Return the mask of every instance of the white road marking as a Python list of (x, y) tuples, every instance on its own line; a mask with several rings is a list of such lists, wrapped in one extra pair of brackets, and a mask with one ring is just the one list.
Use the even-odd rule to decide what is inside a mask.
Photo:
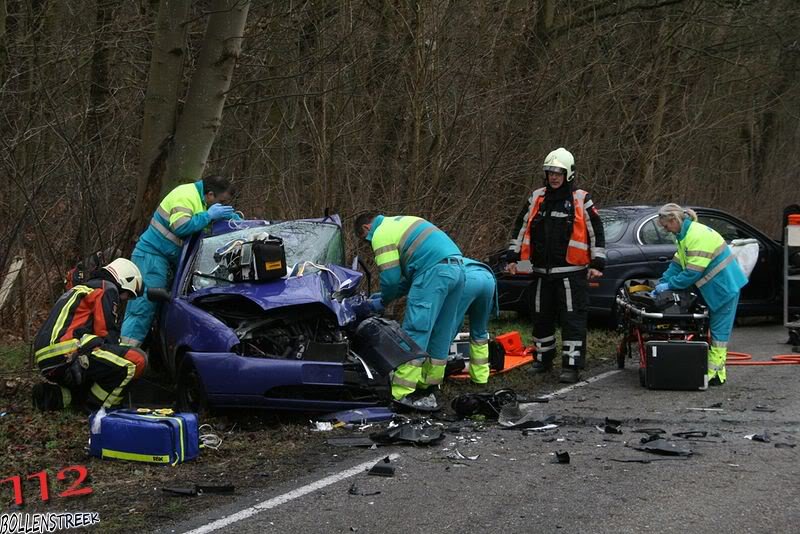
[(589, 384), (600, 380), (618, 373), (621, 371), (619, 370), (612, 370), (589, 378), (572, 385), (565, 387), (547, 395), (539, 397), (545, 399), (550, 399), (562, 394), (566, 393), (572, 390)]
[[(329, 476), (322, 479), (260, 503), (187, 532), (186, 534), (203, 534), (217, 530), (255, 515), (263, 511), (276, 507), (345, 479), (361, 473), (370, 468), (377, 462), (386, 457), (384, 456), (359, 464), (347, 470)], [(388, 456), (392, 460), (399, 458), (399, 454), (392, 454)]]

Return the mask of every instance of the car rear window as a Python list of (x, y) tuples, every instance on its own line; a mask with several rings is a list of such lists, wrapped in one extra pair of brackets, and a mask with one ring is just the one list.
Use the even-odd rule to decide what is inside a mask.
[(599, 209), (598, 212), (602, 221), (604, 230), (604, 234), (606, 242), (614, 242), (619, 240), (626, 230), (629, 223), (629, 219), (627, 215), (621, 211), (614, 209), (609, 209)]

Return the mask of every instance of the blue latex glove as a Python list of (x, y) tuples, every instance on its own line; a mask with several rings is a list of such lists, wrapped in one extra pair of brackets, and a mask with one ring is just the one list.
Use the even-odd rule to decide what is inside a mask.
[(209, 207), (207, 211), (212, 221), (223, 219), (230, 219), (233, 214), (234, 214), (234, 210), (232, 206), (229, 206), (217, 203)]
[(652, 293), (655, 296), (662, 292), (669, 290), (669, 284), (665, 282), (664, 282), (657, 284)]
[(243, 220), (244, 218), (241, 212), (235, 212), (228, 218), (231, 220)]
[(379, 314), (383, 313), (385, 309), (381, 297), (373, 298), (371, 297), (368, 301), (370, 308), (374, 313)]
[(380, 292), (373, 292), (369, 297), (370, 300), (375, 299), (383, 300), (382, 299), (382, 293)]

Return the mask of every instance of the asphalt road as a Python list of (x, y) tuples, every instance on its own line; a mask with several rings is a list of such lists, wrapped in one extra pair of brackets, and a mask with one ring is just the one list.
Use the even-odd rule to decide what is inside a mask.
[[(213, 510), (184, 524), (166, 527), (163, 532), (206, 532), (401, 533), (418, 532), (761, 532), (798, 532), (800, 520), (800, 366), (728, 367), (728, 384), (702, 392), (652, 391), (640, 387), (636, 365), (553, 397), (549, 403), (536, 405), (542, 415), (555, 414), (563, 423), (557, 429), (538, 434), (488, 427), (483, 431), (466, 427), (432, 447), (391, 447), (364, 451), (311, 476), (243, 498), (235, 507)], [(750, 353), (759, 361), (789, 351), (784, 328), (777, 326), (737, 327), (730, 349)], [(705, 439), (669, 438), (694, 452), (686, 459), (654, 455), (632, 449), (644, 435), (633, 430), (657, 427), (668, 432), (707, 431)], [(394, 478), (368, 476), (360, 465), (391, 453), (396, 454)], [(606, 434), (596, 428), (606, 417), (622, 421), (622, 434)], [(555, 451), (569, 452), (570, 464), (553, 464)], [(769, 443), (744, 438), (767, 431)], [(477, 460), (447, 458), (457, 450), (464, 456), (480, 455)], [(219, 530), (210, 530), (218, 519)]]

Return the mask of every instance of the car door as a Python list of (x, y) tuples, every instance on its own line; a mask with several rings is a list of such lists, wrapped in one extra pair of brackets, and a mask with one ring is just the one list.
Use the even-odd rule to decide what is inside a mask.
[(764, 302), (771, 301), (775, 298), (779, 280), (772, 268), (776, 259), (772, 258), (773, 250), (765, 241), (764, 236), (757, 234), (736, 218), (721, 213), (705, 212), (697, 209), (698, 221), (716, 231), (729, 243), (735, 239), (756, 239), (759, 246), (759, 257), (749, 279), (749, 283), (742, 288), (740, 296), (740, 302)]

